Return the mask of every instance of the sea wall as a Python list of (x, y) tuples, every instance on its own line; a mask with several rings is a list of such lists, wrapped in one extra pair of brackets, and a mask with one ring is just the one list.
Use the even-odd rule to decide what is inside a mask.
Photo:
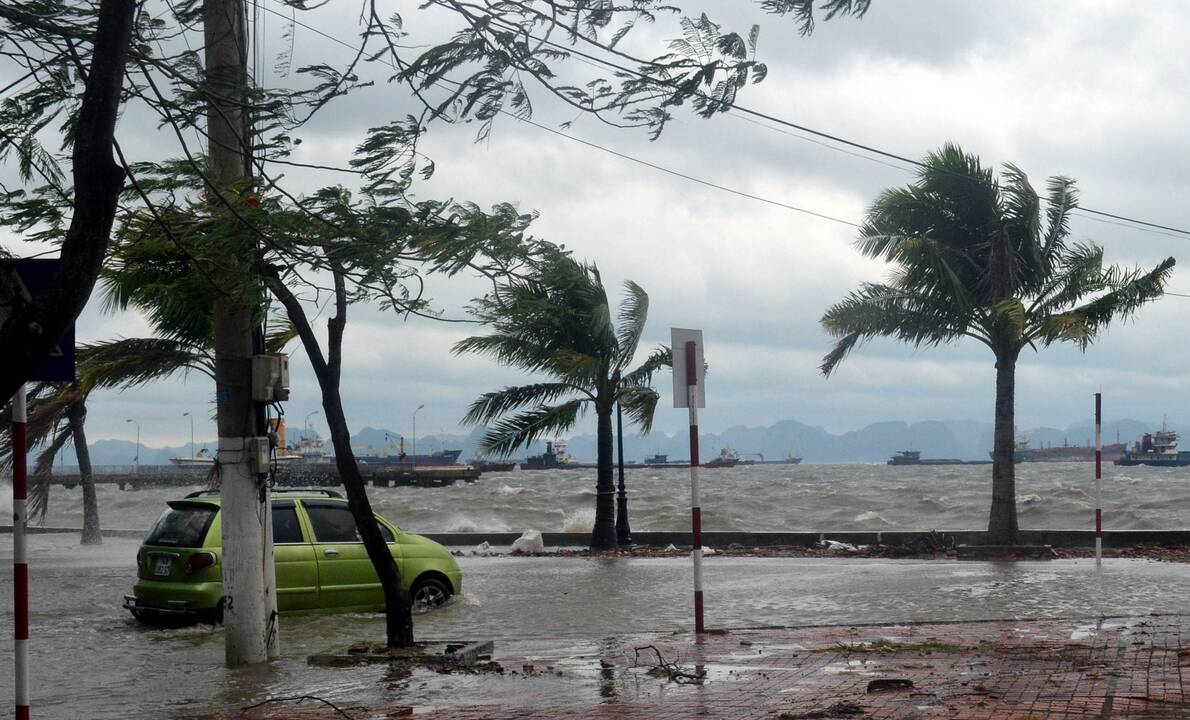
[[(723, 548), (733, 545), (748, 547), (797, 546), (810, 547), (822, 540), (830, 540), (858, 545), (932, 545), (938, 541), (946, 545), (980, 544), (986, 541), (986, 532), (973, 530), (943, 532), (921, 531), (870, 532), (703, 532), (703, 543), (706, 547)], [(1177, 530), (1125, 530), (1103, 531), (1103, 546), (1109, 548), (1149, 545), (1175, 547), (1190, 547), (1190, 529)], [(1018, 541), (1024, 545), (1051, 545), (1055, 547), (1093, 547), (1095, 534), (1092, 530), (1069, 529), (1065, 530), (1022, 530)], [(514, 532), (468, 532), (464, 533), (424, 533), (425, 537), (450, 547), (473, 547), (486, 542), (494, 546), (510, 546), (521, 534)], [(692, 534), (686, 532), (633, 532), (632, 539), (637, 545), (664, 547), (672, 544), (678, 547), (690, 547)], [(585, 547), (589, 542), (589, 533), (546, 532), (542, 534), (546, 547)], [(103, 534), (109, 537), (141, 538), (146, 530), (124, 529), (104, 529)], [(80, 528), (34, 527), (29, 528), (29, 533), (80, 533)], [(12, 526), (0, 526), (0, 534), (12, 533)]]

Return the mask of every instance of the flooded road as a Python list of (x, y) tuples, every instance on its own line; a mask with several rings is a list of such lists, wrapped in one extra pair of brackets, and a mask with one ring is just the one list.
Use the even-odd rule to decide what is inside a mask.
[[(379, 667), (331, 669), (308, 667), (307, 655), (384, 635), (380, 615), (283, 616), (281, 623), (282, 660), (266, 668), (232, 671), (224, 668), (222, 630), (208, 626), (156, 631), (138, 626), (119, 605), (131, 586), (137, 541), (110, 538), (99, 548), (80, 548), (76, 535), (39, 535), (31, 537), (32, 671), (36, 718), (186, 718), (213, 707), (233, 711), (269, 696), (314, 694), (339, 701), (406, 703), (426, 698), (429, 683), (450, 683), (445, 696), (466, 697), (469, 680), (464, 676), (401, 676)], [(710, 627), (968, 620), (1019, 617), (1092, 617), (1104, 614), (1190, 613), (1190, 566), (1131, 560), (1110, 560), (1098, 574), (1092, 561), (1005, 563), (709, 557), (705, 563), (707, 619)], [(459, 557), (466, 592), (446, 607), (415, 618), (420, 638), (496, 638), (497, 652), (524, 656), (566, 637), (576, 656), (596, 654), (603, 638), (690, 628), (690, 566), (685, 559), (622, 559), (475, 557)], [(0, 619), (5, 628), (0, 652), (0, 705), (12, 706), (11, 573), (6, 571), (0, 584), (5, 601)], [(539, 693), (549, 694), (548, 680), (519, 680), (503, 686), (509, 694), (525, 692), (526, 682), (542, 683)], [(0, 559), (11, 562), (12, 536), (0, 536)], [(599, 689), (593, 682), (589, 698), (559, 698), (558, 702), (597, 702)]]

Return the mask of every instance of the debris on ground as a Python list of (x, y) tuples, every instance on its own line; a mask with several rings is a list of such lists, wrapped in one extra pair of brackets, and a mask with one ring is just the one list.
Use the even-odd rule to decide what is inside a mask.
[(541, 532), (534, 530), (525, 530), (522, 535), (513, 542), (512, 546), (511, 553), (516, 555), (537, 554), (545, 553), (545, 546)]
[(815, 720), (835, 718), (848, 718), (865, 714), (866, 710), (860, 705), (849, 702), (837, 702), (826, 708), (797, 713), (784, 712), (777, 716), (778, 720)]
[(870, 694), (874, 693), (901, 690), (910, 689), (914, 687), (913, 681), (905, 678), (880, 678), (869, 681), (867, 685), (866, 692)]
[(678, 684), (701, 684), (705, 677), (705, 670), (697, 669), (693, 672), (688, 671), (676, 663), (672, 663), (665, 660), (660, 650), (654, 644), (635, 648), (634, 666), (640, 666), (641, 651), (651, 650), (656, 658), (656, 663), (649, 667), (646, 674), (652, 677), (665, 678), (669, 681)]

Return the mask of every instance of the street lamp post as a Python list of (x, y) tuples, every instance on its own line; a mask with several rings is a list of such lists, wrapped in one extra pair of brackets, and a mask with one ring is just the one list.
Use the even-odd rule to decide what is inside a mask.
[(182, 415), (189, 418), (190, 422), (190, 441), (191, 459), (195, 458), (194, 425), (193, 417), (190, 412), (186, 412)]
[(126, 419), (126, 423), (135, 423), (137, 436), (136, 445), (136, 453), (134, 459), (135, 473), (139, 475), (139, 457), (141, 441), (140, 438), (140, 429), (139, 422), (134, 419)]
[(412, 433), (412, 453), (415, 458), (417, 454), (416, 445), (417, 438), (416, 427), (416, 418), (417, 412), (424, 408), (425, 404), (421, 404), (414, 410), (412, 417), (413, 432)]
[(308, 438), (310, 434), (310, 420), (313, 415), (319, 414), (320, 410), (316, 410), (307, 414), (305, 420), (304, 433), (304, 437)]

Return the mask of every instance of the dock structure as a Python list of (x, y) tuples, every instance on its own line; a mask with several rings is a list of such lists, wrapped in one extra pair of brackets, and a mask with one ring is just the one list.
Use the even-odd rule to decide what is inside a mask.
[[(152, 487), (191, 487), (208, 484), (211, 468), (197, 467), (182, 468), (170, 465), (142, 466), (138, 468), (118, 466), (96, 466), (93, 477), (96, 484), (115, 485), (122, 490), (135, 490)], [(474, 482), (480, 477), (480, 471), (471, 465), (431, 466), (415, 466), (399, 465), (371, 466), (360, 464), (360, 471), (366, 483), (374, 487), (444, 487), (460, 482)], [(278, 487), (338, 487), (343, 484), (334, 463), (312, 464), (282, 464), (277, 466), (276, 483)], [(55, 470), (51, 483), (71, 489), (81, 484), (78, 472)]]

